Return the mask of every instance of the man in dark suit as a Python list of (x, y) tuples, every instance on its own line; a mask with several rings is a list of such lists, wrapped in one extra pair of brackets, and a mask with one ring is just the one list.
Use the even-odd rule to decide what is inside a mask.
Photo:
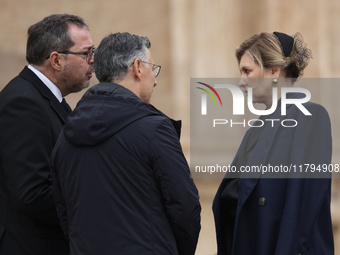
[(94, 48), (88, 27), (82, 18), (73, 15), (64, 14), (48, 16), (28, 29), (28, 34), (26, 58), (29, 65), (0, 92), (0, 255), (7, 255), (58, 255), (69, 254), (69, 245), (61, 230), (53, 197), (50, 170), (50, 155), (60, 131), (66, 120), (71, 110), (63, 98), (70, 93), (77, 92), (89, 86), (93, 71), (93, 58)]

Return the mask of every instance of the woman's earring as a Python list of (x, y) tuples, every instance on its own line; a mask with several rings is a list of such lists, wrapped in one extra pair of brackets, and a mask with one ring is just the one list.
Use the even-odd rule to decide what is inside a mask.
[(278, 79), (276, 78), (273, 79), (273, 83), (275, 86), (278, 82)]

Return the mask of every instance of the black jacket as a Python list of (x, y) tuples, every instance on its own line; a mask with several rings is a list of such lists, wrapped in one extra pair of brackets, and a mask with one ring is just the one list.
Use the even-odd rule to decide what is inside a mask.
[(6, 86), (0, 94), (0, 255), (61, 255), (68, 254), (68, 243), (63, 234), (59, 223), (54, 201), (50, 171), (50, 157), (53, 147), (66, 120), (68, 113), (52, 93), (32, 71), (25, 67), (23, 71)]
[(69, 119), (56, 145), (52, 158), (54, 169), (55, 194), (57, 206), (63, 229), (70, 240), (71, 254), (163, 254), (194, 254), (200, 229), (200, 206), (198, 193), (190, 174), (189, 168), (182, 152), (179, 140), (180, 126), (149, 104), (143, 102), (134, 94), (120, 85), (109, 83), (102, 83), (88, 90)]

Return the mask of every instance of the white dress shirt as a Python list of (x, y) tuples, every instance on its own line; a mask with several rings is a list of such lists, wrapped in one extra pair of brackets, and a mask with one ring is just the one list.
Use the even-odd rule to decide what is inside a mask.
[(50, 90), (58, 100), (61, 104), (63, 98), (62, 95), (62, 94), (58, 87), (53, 83), (42, 73), (37, 69), (31, 65), (28, 65), (28, 68), (34, 72), (39, 78)]

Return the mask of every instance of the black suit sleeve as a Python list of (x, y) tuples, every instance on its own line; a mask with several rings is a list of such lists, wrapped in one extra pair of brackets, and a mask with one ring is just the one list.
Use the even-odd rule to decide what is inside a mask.
[(56, 208), (62, 230), (66, 238), (69, 238), (68, 233), (68, 224), (66, 208), (65, 201), (62, 191), (58, 176), (57, 169), (56, 170), (53, 163), (53, 159), (55, 158), (56, 151), (52, 151), (52, 167), (51, 171), (53, 187), (54, 198), (55, 200)]
[(10, 100), (6, 106), (2, 110), (0, 118), (1, 125), (0, 132), (1, 147), (3, 158), (2, 164), (4, 177), (9, 193), (11, 201), (18, 211), (37, 220), (42, 221), (48, 224), (58, 224), (58, 219), (54, 203), (51, 181), (50, 170), (50, 156), (53, 146), (51, 126), (46, 108), (46, 103), (39, 102), (28, 97), (22, 96)]

